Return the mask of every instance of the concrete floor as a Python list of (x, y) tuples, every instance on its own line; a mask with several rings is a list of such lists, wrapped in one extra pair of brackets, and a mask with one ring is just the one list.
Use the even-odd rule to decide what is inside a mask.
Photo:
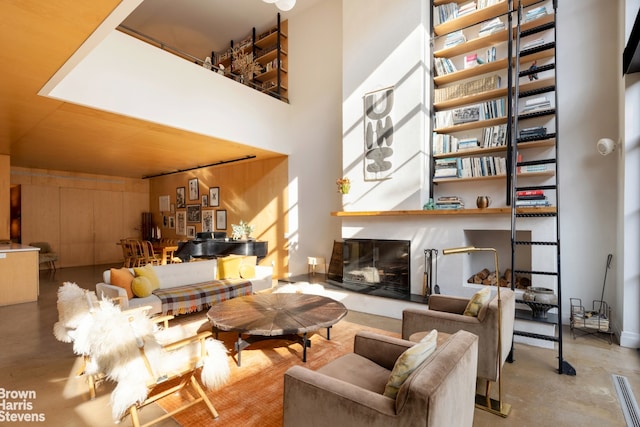
[[(515, 345), (515, 362), (506, 364), (503, 370), (504, 401), (512, 405), (511, 414), (505, 419), (476, 409), (474, 426), (622, 426), (626, 425), (611, 376), (615, 374), (627, 377), (635, 396), (640, 396), (640, 358), (636, 350), (624, 348), (593, 336), (580, 337), (574, 340), (567, 330), (565, 336), (564, 357), (577, 371), (577, 376), (557, 375), (557, 351), (519, 344)], [(26, 400), (17, 399), (24, 406), (12, 412), (23, 414), (42, 414), (46, 421), (40, 425), (73, 427), (88, 426), (97, 427), (114, 425), (110, 415), (109, 396), (112, 387), (107, 381), (101, 385), (96, 400), (89, 400), (85, 380), (74, 376), (80, 362), (73, 354), (70, 344), (58, 342), (52, 334), (52, 326), (57, 321), (56, 290), (66, 280), (92, 290), (100, 279), (104, 266), (59, 269), (54, 276), (42, 271), (40, 278), (40, 297), (38, 302), (0, 307), (0, 335), (2, 350), (0, 354), (0, 393), (10, 391), (32, 391)], [(345, 320), (400, 333), (401, 320), (351, 312)], [(10, 408), (0, 406), (0, 425), (33, 426), (34, 422), (7, 422), (3, 418)], [(163, 413), (159, 407), (152, 406), (142, 411), (142, 422)], [(177, 426), (175, 422), (169, 418), (161, 426)], [(128, 416), (122, 426), (132, 425)]]

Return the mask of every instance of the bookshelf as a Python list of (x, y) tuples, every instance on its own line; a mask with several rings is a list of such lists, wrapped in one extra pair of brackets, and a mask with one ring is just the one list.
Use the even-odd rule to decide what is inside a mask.
[[(511, 110), (510, 104), (516, 95), (512, 80), (516, 62), (542, 62), (552, 60), (555, 56), (555, 39), (552, 44), (537, 44), (516, 54), (512, 46), (517, 35), (540, 28), (553, 28), (555, 18), (553, 14), (544, 14), (526, 22), (517, 22), (517, 0), (503, 0), (494, 4), (490, 1), (484, 1), (487, 6), (443, 22), (437, 23), (439, 13), (435, 8), (455, 4), (459, 6), (469, 2), (453, 0), (433, 0), (433, 29), (432, 38), (434, 70), (432, 96), (433, 125), (431, 147), (432, 159), (430, 183), (430, 193), (433, 198), (456, 191), (455, 183), (467, 185), (477, 182), (493, 181), (504, 189), (506, 206), (510, 205), (508, 172), (496, 175), (495, 171), (487, 170), (482, 175), (470, 177), (462, 173), (455, 177), (440, 178), (435, 176), (437, 159), (451, 157), (460, 158), (492, 156), (493, 160), (498, 157), (509, 160), (515, 112)], [(435, 150), (433, 140), (442, 136), (455, 139), (478, 139), (478, 148), (461, 150), (452, 149), (444, 153)], [(553, 149), (556, 141), (552, 134), (537, 140), (519, 144), (523, 157), (535, 156), (545, 149)], [(477, 105), (489, 112), (475, 120), (459, 123), (447, 121), (446, 117)], [(536, 93), (554, 83), (553, 78), (532, 79), (520, 85), (520, 92)], [(484, 143), (484, 132), (501, 125), (507, 134), (506, 140), (496, 146)], [(553, 178), (553, 168), (537, 173), (527, 173), (526, 178)], [(538, 111), (520, 115), (522, 121), (554, 113), (552, 108), (548, 112)], [(465, 67), (465, 59), (468, 55), (481, 57), (484, 51), (487, 55), (474, 66)], [(435, 65), (438, 58), (449, 61), (456, 70), (449, 70)], [(522, 0), (523, 7), (535, 7), (542, 2), (538, 0)], [(452, 35), (456, 36), (454, 45), (448, 45)], [(440, 188), (438, 184), (446, 184), (445, 188)], [(482, 1), (478, 0), (476, 5), (483, 5)], [(491, 29), (487, 34), (482, 32)]]
[[(498, 206), (490, 209), (504, 209), (511, 214), (511, 269), (513, 274), (529, 278), (533, 286), (552, 289), (557, 296), (557, 304), (517, 300), (514, 334), (522, 339), (554, 341), (558, 352), (558, 373), (576, 375), (573, 367), (562, 358), (562, 312), (558, 167), (558, 141), (556, 67), (556, 26), (557, 0), (476, 0), (476, 9), (467, 10), (469, 2), (465, 0), (432, 0), (432, 47), (433, 57), (432, 114), (430, 195), (433, 199), (475, 186), (485, 189), (490, 185), (505, 192), (505, 207)], [(439, 169), (476, 161), (479, 157), (488, 165), (498, 161), (506, 163), (505, 171), (481, 167), (481, 175), (466, 176), (459, 165), (457, 176), (436, 177)], [(519, 245), (534, 247), (542, 262), (535, 262), (536, 269), (516, 270)], [(532, 219), (553, 236), (546, 241), (519, 240), (531, 225), (521, 226), (521, 218)], [(463, 112), (474, 104), (489, 109), (494, 115), (456, 123), (449, 120), (448, 116), (468, 118)], [(533, 323), (550, 325), (551, 329), (529, 327)], [(486, 129), (500, 129), (499, 136), (494, 142), (495, 134)], [(464, 11), (462, 17), (450, 12), (456, 8)], [(495, 108), (497, 100), (504, 104), (504, 108)], [(531, 208), (530, 203), (541, 203)], [(491, 136), (488, 143), (484, 139)]]
[(251, 34), (238, 42), (231, 41), (227, 49), (217, 53), (212, 51), (212, 57), (216, 66), (224, 70), (224, 74), (253, 88), (288, 103), (288, 20), (282, 21), (278, 13), (276, 26), (268, 29), (258, 35), (253, 27)]

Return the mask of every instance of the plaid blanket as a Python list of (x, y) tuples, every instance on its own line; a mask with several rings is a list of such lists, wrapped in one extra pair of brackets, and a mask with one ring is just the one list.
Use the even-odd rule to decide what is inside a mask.
[(163, 315), (171, 314), (176, 315), (189, 313), (198, 311), (208, 308), (217, 303), (240, 296), (251, 295), (252, 291), (252, 282), (241, 279), (225, 279), (209, 282), (165, 289), (158, 289), (152, 293), (162, 300), (162, 311)]

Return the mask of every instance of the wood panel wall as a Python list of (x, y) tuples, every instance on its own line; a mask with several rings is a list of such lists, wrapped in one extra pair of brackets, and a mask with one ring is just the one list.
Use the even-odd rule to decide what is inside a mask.
[(22, 198), (22, 243), (26, 244), (36, 241), (48, 241), (59, 256), (58, 267), (118, 263), (122, 261), (121, 248), (116, 244), (122, 238), (140, 236), (141, 214), (149, 210), (149, 182), (145, 180), (23, 168), (11, 168), (11, 185), (20, 185)]
[[(175, 216), (175, 212), (160, 212), (159, 203), (159, 196), (169, 195), (171, 205), (176, 206), (176, 188), (185, 187), (187, 204), (201, 204), (202, 195), (208, 195), (211, 187), (219, 187), (220, 207), (201, 207), (201, 211), (206, 210), (213, 211), (215, 220), (215, 211), (227, 210), (227, 227), (225, 231), (230, 236), (232, 232), (231, 225), (236, 224), (243, 220), (255, 226), (255, 231), (252, 236), (259, 240), (268, 241), (269, 254), (260, 264), (274, 266), (274, 277), (283, 277), (288, 270), (288, 250), (285, 239), (287, 219), (288, 159), (284, 156), (269, 159), (246, 161), (194, 170), (150, 179), (150, 204), (154, 225), (160, 227), (162, 237), (176, 238), (187, 238), (176, 234), (176, 229), (164, 226), (164, 217)], [(199, 201), (189, 201), (189, 181), (193, 178), (198, 178)], [(196, 232), (202, 231), (202, 224), (186, 223), (196, 227)]]

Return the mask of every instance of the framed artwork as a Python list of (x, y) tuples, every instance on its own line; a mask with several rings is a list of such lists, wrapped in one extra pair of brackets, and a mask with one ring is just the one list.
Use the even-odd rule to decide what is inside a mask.
[(163, 227), (166, 228), (168, 227), (168, 220), (169, 222), (168, 218), (170, 217), (166, 216), (163, 216)]
[(208, 195), (203, 195), (202, 197), (201, 206), (204, 207), (208, 207)]
[(175, 216), (169, 216), (168, 219), (168, 227), (171, 229), (175, 229)]
[(186, 212), (184, 211), (178, 211), (176, 215), (176, 234), (179, 235), (186, 235)]
[(203, 210), (202, 213), (202, 231), (205, 232), (213, 232), (214, 230), (214, 216), (213, 218), (214, 211), (212, 210)]
[(225, 210), (217, 210), (216, 213), (216, 218), (215, 225), (217, 230), (226, 230), (227, 228), (227, 211)]
[(178, 209), (185, 208), (186, 204), (185, 193), (185, 187), (178, 187), (176, 190), (176, 206)]
[(176, 207), (174, 203), (171, 203), (170, 206), (170, 213), (175, 213), (175, 209)]
[(199, 200), (199, 199), (198, 178), (193, 178), (188, 181), (189, 191), (189, 199), (190, 201)]
[(168, 212), (170, 209), (170, 196), (168, 195), (164, 195), (159, 197), (159, 208), (160, 212)]
[(195, 238), (196, 234), (196, 227), (194, 226), (188, 226), (186, 227), (187, 231), (187, 237), (190, 238)]
[(216, 207), (220, 206), (219, 193), (219, 187), (210, 187), (209, 190), (209, 206), (212, 207)]
[(201, 206), (199, 205), (187, 205), (186, 215), (187, 217), (187, 223), (200, 223), (201, 221)]

